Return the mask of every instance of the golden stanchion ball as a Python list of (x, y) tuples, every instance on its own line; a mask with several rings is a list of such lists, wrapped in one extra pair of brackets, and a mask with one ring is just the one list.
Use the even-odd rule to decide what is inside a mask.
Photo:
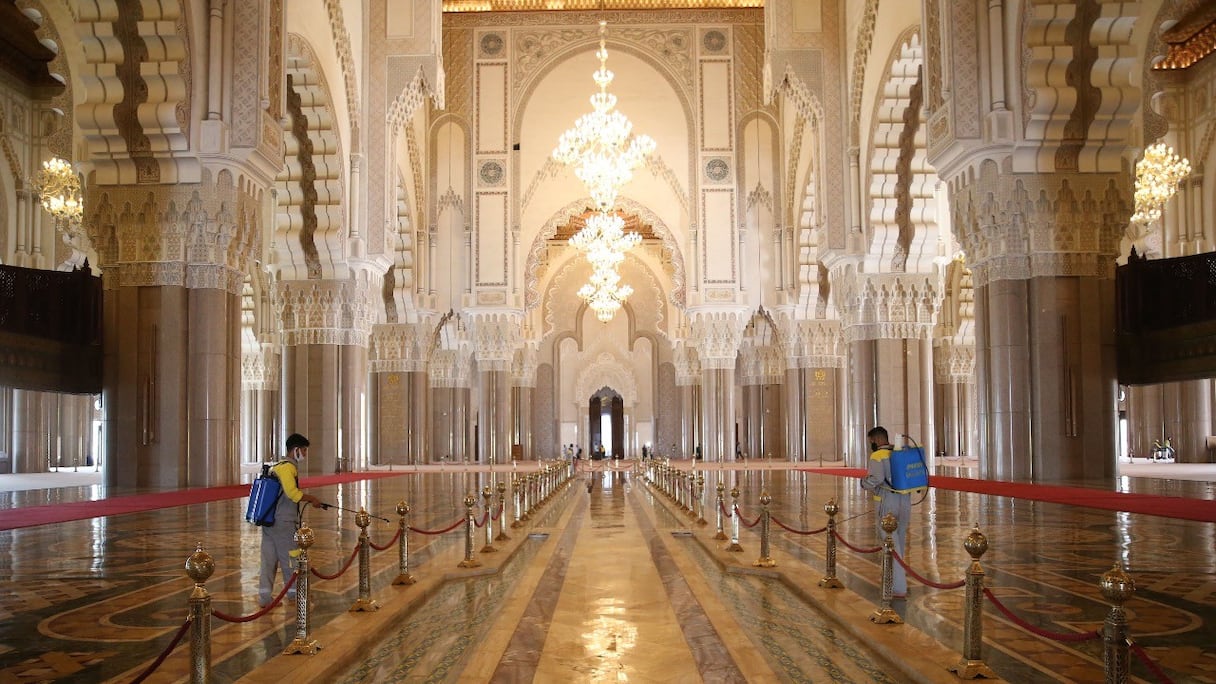
[(214, 572), (215, 568), (215, 564), (213, 558), (203, 550), (202, 541), (196, 542), (196, 549), (187, 559), (185, 563), (185, 568), (188, 575), (195, 584), (204, 584)]
[(716, 486), (716, 490), (719, 496), (722, 496), (725, 490), (725, 485), (723, 482), (719, 481)]
[(505, 481), (501, 481), (497, 483), (496, 489), (499, 495), (504, 496), (507, 489), (507, 485)]
[(1116, 563), (1113, 567), (1101, 576), (1100, 583), (1101, 592), (1108, 601), (1117, 606), (1121, 605), (1130, 599), (1135, 590), (1134, 580)]
[(295, 533), (294, 540), (300, 548), (307, 549), (313, 545), (316, 539), (314, 531), (306, 525), (299, 528)]
[(825, 503), (824, 508), (825, 513), (830, 516), (836, 516), (839, 512), (839, 507), (834, 499), (830, 499)]
[(888, 512), (887, 514), (883, 515), (880, 521), (880, 525), (884, 532), (890, 534), (895, 532), (898, 527), (898, 522), (895, 516)]
[(470, 493), (465, 496), (463, 501), (466, 508), (470, 508), (474, 506), (476, 502), (476, 497)]
[(761, 495), (759, 500), (762, 506), (767, 506), (772, 502), (772, 498), (767, 491), (762, 491)]
[(370, 522), (370, 517), (367, 511), (361, 506), (359, 511), (356, 515), (355, 521), (357, 526), (361, 528), (365, 528), (369, 526)]
[(408, 515), (411, 511), (411, 506), (403, 500), (396, 504), (395, 510), (398, 515)]
[(485, 485), (482, 490), (482, 494), (483, 498), (488, 499), (492, 496), (493, 490), (490, 485)]
[(740, 493), (738, 487), (732, 487), (730, 494), (733, 499), (737, 499), (740, 495)]
[(988, 543), (985, 535), (981, 533), (976, 522), (972, 530), (968, 535), (964, 541), (964, 548), (974, 561), (978, 561), (988, 549)]

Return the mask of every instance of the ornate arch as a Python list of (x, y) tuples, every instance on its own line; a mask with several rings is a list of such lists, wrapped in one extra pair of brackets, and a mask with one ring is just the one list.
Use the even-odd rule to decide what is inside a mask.
[[(544, 258), (549, 242), (557, 232), (558, 227), (570, 221), (572, 217), (582, 213), (593, 203), (588, 196), (568, 204), (553, 214), (537, 234), (530, 248), (525, 265), (525, 311), (531, 311), (539, 305), (542, 299), (539, 289), (540, 276), (545, 267)], [(684, 309), (685, 285), (684, 260), (672, 232), (660, 218), (647, 207), (627, 197), (619, 197), (616, 208), (627, 214), (636, 214), (642, 222), (649, 224), (660, 239), (664, 253), (670, 263), (672, 286), (669, 296), (670, 303), (680, 309)]]
[(345, 256), (345, 184), (340, 136), (335, 128), (330, 92), (311, 46), (298, 34), (288, 36), (286, 64), (287, 90), (287, 113), (284, 130), (285, 165), (274, 183), (279, 197), (275, 225), (277, 264), (285, 280), (334, 278)]
[(631, 370), (609, 352), (602, 352), (595, 361), (581, 370), (576, 378), (574, 386), (574, 400), (577, 404), (582, 398), (589, 397), (603, 387), (610, 387), (620, 394), (626, 406), (636, 405), (638, 400), (637, 382)]
[(923, 72), (924, 54), (918, 25), (904, 31), (898, 40), (879, 91), (882, 95), (875, 104), (870, 155), (870, 194), (869, 239), (866, 254), (869, 272), (924, 272), (932, 269), (936, 239), (935, 171), (927, 161), (923, 95)]

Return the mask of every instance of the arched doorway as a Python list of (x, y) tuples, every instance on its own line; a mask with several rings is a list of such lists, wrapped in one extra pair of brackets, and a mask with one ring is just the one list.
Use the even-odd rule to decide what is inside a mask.
[(588, 434), (590, 438), (591, 458), (624, 458), (624, 403), (620, 393), (609, 387), (603, 387), (590, 397), (588, 409)]

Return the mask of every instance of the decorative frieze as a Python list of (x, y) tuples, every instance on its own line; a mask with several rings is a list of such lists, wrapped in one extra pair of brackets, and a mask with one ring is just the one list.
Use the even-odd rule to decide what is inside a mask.
[(283, 344), (289, 346), (313, 344), (328, 345), (347, 345), (367, 347), (374, 317), (374, 305), (379, 289), (378, 279), (361, 277), (349, 280), (281, 281), (276, 284), (274, 295), (275, 307), (283, 327)]
[(480, 370), (510, 370), (517, 349), (522, 341), (523, 311), (497, 309), (466, 309), (472, 335), (473, 347)]
[(579, 371), (574, 383), (573, 402), (578, 410), (582, 408), (586, 397), (590, 397), (604, 387), (610, 387), (620, 394), (626, 409), (635, 406), (638, 400), (638, 388), (633, 374), (626, 364), (609, 352), (601, 352), (594, 361)]
[(427, 370), (429, 355), (434, 337), (434, 323), (430, 321), (422, 321), (413, 323), (381, 324), (373, 326), (370, 339), (369, 362), (369, 372), (423, 372)]
[(702, 369), (733, 369), (742, 342), (744, 330), (751, 316), (752, 311), (750, 307), (742, 306), (730, 307), (699, 307), (688, 312), (691, 330), (690, 342), (697, 350)]
[(461, 347), (449, 349), (442, 348), (434, 350), (429, 358), (427, 370), (429, 386), (433, 389), (438, 388), (469, 388), (473, 364), (472, 351), (466, 347)]
[(975, 382), (975, 345), (960, 345), (944, 339), (935, 344), (933, 357), (935, 382), (946, 384), (966, 384)]
[(880, 339), (931, 339), (942, 300), (942, 273), (924, 274), (884, 273), (874, 274), (858, 273), (849, 266), (833, 279), (837, 304), (842, 316), (842, 325), (846, 342)]

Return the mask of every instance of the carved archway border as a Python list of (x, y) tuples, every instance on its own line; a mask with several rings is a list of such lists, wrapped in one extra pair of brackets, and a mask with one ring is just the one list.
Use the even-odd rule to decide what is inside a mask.
[(577, 376), (574, 388), (574, 402), (581, 407), (581, 401), (589, 397), (604, 387), (610, 387), (620, 394), (626, 406), (636, 405), (638, 398), (637, 382), (632, 372), (612, 354), (608, 352), (602, 352), (592, 363), (584, 368)]
[[(543, 300), (542, 294), (539, 290), (540, 276), (543, 269), (542, 260), (549, 242), (556, 233), (559, 226), (569, 222), (571, 218), (583, 212), (593, 202), (588, 196), (568, 204), (553, 214), (534, 238), (525, 263), (525, 311), (534, 310)], [(659, 237), (672, 268), (671, 276), (672, 285), (668, 301), (682, 311), (685, 307), (685, 273), (683, 257), (672, 233), (663, 220), (646, 206), (626, 197), (620, 197), (616, 208), (627, 214), (636, 214), (642, 222), (651, 225), (655, 233)]]

